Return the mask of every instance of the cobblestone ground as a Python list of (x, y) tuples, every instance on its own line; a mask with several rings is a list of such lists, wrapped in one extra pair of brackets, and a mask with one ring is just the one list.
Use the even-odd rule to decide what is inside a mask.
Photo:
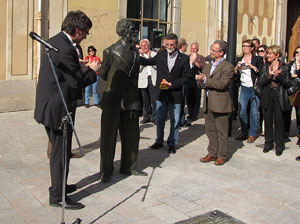
[[(291, 142), (286, 144), (286, 149), (281, 157), (276, 156), (274, 150), (267, 153), (262, 153), (264, 139), (260, 136), (254, 143), (249, 144), (244, 141), (235, 141), (233, 137), (229, 137), (229, 146), (232, 157), (224, 166), (218, 167), (212, 163), (204, 164), (199, 162), (199, 158), (205, 155), (208, 141), (204, 131), (204, 122), (203, 115), (189, 127), (181, 129), (178, 149), (176, 154), (169, 155), (166, 144), (161, 150), (152, 150), (148, 147), (155, 142), (156, 130), (154, 124), (145, 124), (140, 126), (141, 133), (139, 157), (139, 168), (148, 173), (148, 177), (123, 176), (118, 173), (120, 162), (120, 143), (118, 139), (115, 161), (115, 171), (111, 182), (107, 184), (99, 183), (99, 168), (100, 154), (99, 150), (100, 120), (101, 110), (96, 107), (85, 108), (81, 107), (77, 109), (76, 120), (76, 129), (86, 154), (85, 158), (71, 159), (69, 179), (69, 183), (77, 183), (78, 190), (70, 197), (87, 205), (83, 210), (65, 212), (65, 219), (67, 223), (72, 223), (79, 217), (83, 223), (146, 224), (174, 223), (189, 219), (214, 210), (218, 210), (244, 223), (253, 224), (300, 224), (300, 162), (295, 161), (295, 157), (300, 154), (300, 148), (296, 146), (295, 114), (293, 114), (291, 137)], [(4, 224), (35, 223), (61, 223), (61, 209), (50, 207), (48, 203), (48, 188), (50, 183), (48, 159), (46, 155), (47, 145), (47, 137), (44, 128), (33, 120), (33, 110), (22, 112), (0, 113), (0, 223)], [(237, 135), (238, 121), (233, 122), (233, 135)], [(73, 141), (73, 151), (78, 151), (77, 143)], [(168, 135), (169, 124), (167, 121), (165, 134)]]

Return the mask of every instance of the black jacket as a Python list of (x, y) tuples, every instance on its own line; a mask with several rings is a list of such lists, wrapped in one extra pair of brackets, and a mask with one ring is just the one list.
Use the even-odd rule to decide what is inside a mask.
[[(178, 51), (178, 54), (174, 66), (169, 73), (167, 58), (169, 53), (165, 50), (157, 53), (155, 57), (148, 59), (140, 57), (140, 61), (142, 65), (156, 65), (157, 67), (156, 95), (156, 99), (159, 101), (169, 100), (171, 103), (178, 104), (182, 103), (183, 99), (183, 86), (191, 76), (191, 72), (189, 60), (188, 56)], [(166, 90), (159, 88), (161, 83), (164, 78), (167, 81), (172, 83), (171, 88)]]
[[(264, 64), (263, 62), (263, 58), (259, 56), (257, 56), (253, 54), (252, 56), (251, 63), (254, 66), (260, 70), (256, 73), (252, 68), (251, 71), (251, 76), (253, 84), (253, 86), (254, 86), (256, 79), (261, 75), (263, 68)], [(239, 71), (238, 74), (234, 75), (234, 80), (236, 84), (240, 85), (240, 81), (241, 75)], [(240, 61), (242, 61), (243, 56), (237, 58), (236, 64)]]
[[(291, 79), (288, 78), (289, 74), (289, 70), (287, 66), (284, 63), (280, 62), (280, 68), (278, 69), (282, 70), (281, 74), (277, 77), (275, 81), (278, 85), (278, 89), (277, 91), (280, 104), (281, 108), (282, 111), (286, 111), (291, 109), (291, 107), (288, 96), (287, 89), (292, 85), (291, 83)], [(260, 85), (262, 89), (261, 103), (261, 107), (265, 110), (267, 109), (269, 100), (270, 89), (272, 81), (272, 79), (269, 75), (269, 63), (264, 66), (263, 72), (261, 76), (258, 81), (258, 85)]]
[[(82, 73), (77, 52), (70, 42), (67, 36), (62, 32), (49, 39), (49, 43), (59, 49), (59, 52), (50, 51), (50, 55), (53, 61), (54, 67), (69, 111), (75, 113), (76, 107), (76, 101), (82, 97), (82, 89), (87, 86), (95, 82), (97, 79), (96, 73), (92, 69), (88, 69), (85, 73)], [(66, 114), (59, 92), (47, 55), (45, 53), (42, 55), (36, 94), (36, 98), (34, 115), (34, 119), (39, 123), (51, 128), (58, 129), (61, 123), (61, 120)]]

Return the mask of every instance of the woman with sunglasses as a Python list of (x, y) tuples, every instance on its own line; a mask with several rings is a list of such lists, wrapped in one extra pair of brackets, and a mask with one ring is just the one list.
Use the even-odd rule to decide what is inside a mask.
[[(258, 111), (260, 102), (259, 97), (255, 94), (255, 90), (254, 88), (256, 80), (260, 74), (263, 68), (263, 61), (261, 57), (254, 55), (254, 49), (255, 47), (251, 39), (243, 41), (242, 46), (243, 56), (238, 58), (236, 67), (235, 68), (235, 74), (234, 78), (235, 82), (240, 83), (241, 87), (239, 102), (240, 106), (240, 112), (241, 134), (234, 139), (239, 140), (246, 140), (247, 138), (247, 143), (252, 143), (255, 141), (258, 127)], [(248, 136), (248, 114), (247, 112), (248, 104), (250, 104), (250, 110), (251, 122), (250, 126), (249, 137)]]
[[(91, 85), (86, 87), (85, 90), (85, 108), (89, 108), (90, 98), (90, 89), (92, 89), (94, 105), (97, 106), (99, 106), (99, 99), (97, 91), (98, 82), (99, 78), (99, 72), (97, 72), (97, 81)], [(95, 47), (91, 45), (90, 47), (89, 45), (87, 52), (88, 52), (88, 56), (85, 57), (85, 61), (87, 62), (98, 61), (101, 65), (101, 60), (96, 54), (97, 51)]]
[[(263, 152), (266, 153), (273, 149), (275, 141), (275, 151), (277, 156), (282, 155), (284, 148), (285, 150), (284, 133), (284, 128), (283, 111), (290, 110), (291, 106), (288, 97), (287, 89), (291, 86), (291, 80), (287, 78), (289, 74), (288, 67), (281, 61), (279, 59), (282, 55), (282, 51), (280, 47), (276, 45), (273, 45), (269, 47), (268, 46), (267, 51), (266, 64), (264, 68), (261, 76), (258, 81), (260, 86), (262, 87), (261, 104), (263, 111), (265, 123), (265, 140)], [(273, 121), (275, 124), (275, 135), (273, 129)]]
[[(294, 60), (290, 62), (289, 66), (290, 68), (290, 73), (292, 78), (297, 80), (298, 86), (298, 90), (299, 88), (300, 70), (300, 45), (298, 46), (297, 46), (294, 52)], [(297, 129), (298, 139), (296, 144), (300, 147), (300, 91), (297, 91), (295, 94), (290, 97), (291, 104), (295, 107), (296, 113), (296, 119)], [(295, 158), (297, 159), (295, 160), (300, 161), (300, 156), (299, 156)]]

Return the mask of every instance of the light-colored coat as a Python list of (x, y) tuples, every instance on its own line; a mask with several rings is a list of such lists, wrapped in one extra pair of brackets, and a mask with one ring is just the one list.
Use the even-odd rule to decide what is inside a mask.
[[(157, 85), (156, 84), (157, 75), (157, 71), (156, 66), (150, 66), (152, 65), (146, 66), (141, 65), (140, 67), (140, 71), (138, 81), (138, 88), (147, 88), (148, 86), (148, 67), (150, 68), (151, 74), (151, 78), (153, 86)], [(153, 51), (152, 50), (150, 55), (152, 59), (157, 53)]]

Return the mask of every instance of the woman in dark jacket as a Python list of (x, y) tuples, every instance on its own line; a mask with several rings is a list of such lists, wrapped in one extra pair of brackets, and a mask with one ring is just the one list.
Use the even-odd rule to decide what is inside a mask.
[[(284, 128), (283, 111), (290, 110), (291, 106), (288, 97), (287, 88), (291, 87), (291, 81), (288, 77), (289, 72), (287, 66), (278, 59), (282, 56), (282, 51), (280, 47), (276, 45), (273, 45), (267, 48), (267, 62), (263, 70), (262, 76), (259, 79), (259, 84), (262, 88), (261, 105), (263, 109), (265, 124), (265, 142), (263, 152), (266, 153), (274, 148), (274, 141), (275, 145), (276, 156), (280, 156), (285, 148), (284, 137)], [(273, 130), (273, 120), (275, 123), (275, 137)]]

